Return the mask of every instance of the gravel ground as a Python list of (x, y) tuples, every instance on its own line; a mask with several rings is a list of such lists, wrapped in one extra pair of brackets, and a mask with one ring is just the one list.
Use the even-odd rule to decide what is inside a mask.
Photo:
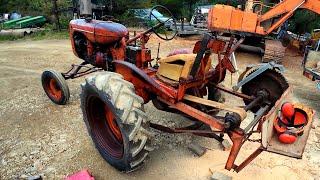
[[(319, 179), (320, 173), (320, 137), (319, 118), (315, 119), (314, 127), (311, 131), (303, 159), (299, 160), (268, 153), (263, 153), (240, 173), (229, 172), (223, 169), (228, 153), (222, 150), (221, 146), (214, 140), (186, 135), (172, 135), (155, 131), (154, 143), (157, 148), (152, 152), (146, 164), (138, 171), (128, 174), (120, 173), (105, 162), (95, 149), (86, 131), (79, 105), (79, 95), (80, 89), (79, 84), (83, 82), (83, 78), (68, 82), (71, 93), (70, 103), (65, 106), (54, 105), (46, 96), (41, 87), (40, 76), (41, 72), (46, 69), (54, 69), (60, 71), (66, 71), (72, 63), (81, 62), (72, 53), (70, 44), (68, 40), (44, 40), (42, 41), (20, 41), (0, 43), (0, 94), (0, 179), (23, 179), (33, 175), (40, 175), (47, 179), (59, 179), (85, 168), (89, 169), (97, 179), (207, 179), (210, 175), (209, 168), (229, 175), (236, 179)], [(294, 51), (288, 50), (284, 65), (287, 67), (286, 76), (293, 87), (295, 98), (320, 112), (320, 94), (315, 87), (315, 83), (308, 80), (302, 76), (301, 57), (294, 55)], [(158, 111), (149, 103), (145, 107), (147, 113), (152, 122), (161, 123), (170, 126), (179, 126), (191, 122), (178, 115)], [(160, 56), (165, 56), (174, 48), (192, 47), (197, 37), (190, 39), (179, 39), (168, 42), (161, 41), (161, 50)], [(205, 155), (199, 158), (193, 155), (186, 147), (192, 141), (196, 141), (209, 149)], [(238, 53), (237, 57), (240, 69), (244, 69), (247, 64), (259, 63), (259, 57), (244, 53)], [(239, 156), (241, 160), (256, 148), (257, 144), (245, 144)], [(155, 57), (158, 44), (158, 38), (151, 38), (148, 45), (152, 50)], [(227, 96), (227, 103), (241, 105), (241, 101)], [(223, 85), (230, 87), (231, 82), (230, 74)]]

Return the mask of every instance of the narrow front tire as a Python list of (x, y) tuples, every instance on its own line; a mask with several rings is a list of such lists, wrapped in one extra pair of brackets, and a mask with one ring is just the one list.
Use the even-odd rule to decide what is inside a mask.
[(64, 105), (68, 102), (70, 95), (69, 89), (67, 84), (64, 78), (61, 73), (57, 72), (53, 70), (47, 70), (43, 72), (42, 75), (41, 79), (43, 88), (50, 100), (56, 104), (60, 105)]

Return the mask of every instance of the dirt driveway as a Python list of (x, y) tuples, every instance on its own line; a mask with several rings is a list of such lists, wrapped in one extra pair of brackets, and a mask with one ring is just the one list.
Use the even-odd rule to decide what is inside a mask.
[[(60, 71), (68, 70), (70, 64), (80, 62), (72, 53), (70, 44), (68, 40), (45, 40), (41, 41), (21, 41), (0, 43), (0, 175), (0, 179), (8, 179), (25, 178), (31, 175), (41, 175), (48, 179), (61, 179), (67, 175), (87, 167), (97, 179), (208, 179), (210, 175), (209, 168), (225, 173), (238, 179), (320, 179), (320, 130), (318, 117), (316, 118), (315, 127), (312, 131), (302, 160), (298, 160), (280, 156), (275, 154), (265, 153), (261, 155), (240, 173), (229, 172), (223, 169), (228, 153), (222, 150), (219, 144), (213, 140), (204, 138), (199, 138), (186, 135), (172, 135), (156, 133), (155, 141), (156, 149), (150, 154), (150, 158), (140, 170), (129, 174), (120, 173), (105, 162), (95, 149), (86, 131), (79, 106), (80, 83), (84, 80), (80, 79), (68, 82), (71, 92), (71, 99), (69, 104), (65, 106), (57, 106), (50, 102), (43, 92), (40, 81), (40, 74), (45, 69), (54, 69)], [(295, 97), (320, 112), (320, 92), (316, 90), (315, 84), (302, 76), (302, 69), (300, 68), (301, 58), (288, 51), (285, 66), (288, 67), (286, 74), (289, 81), (293, 86)], [(149, 103), (145, 108), (152, 122), (161, 122), (170, 126), (180, 125), (185, 118), (172, 114), (158, 111)], [(179, 39), (175, 41), (161, 43), (160, 56), (166, 56), (173, 48), (192, 47), (193, 41)], [(199, 158), (193, 155), (186, 147), (192, 141), (198, 141), (202, 145), (210, 149), (205, 155)], [(260, 62), (257, 56), (242, 53), (237, 55), (239, 65), (242, 71), (247, 64)], [(246, 144), (241, 152), (240, 160), (254, 150), (257, 144), (250, 145)], [(151, 38), (149, 45), (155, 55), (158, 39)], [(230, 74), (228, 76), (225, 86), (230, 86)], [(240, 103), (242, 102), (228, 99), (229, 103)]]

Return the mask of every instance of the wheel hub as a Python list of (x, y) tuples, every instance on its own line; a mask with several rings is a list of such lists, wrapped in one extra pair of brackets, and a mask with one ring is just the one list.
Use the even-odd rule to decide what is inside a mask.
[(121, 159), (123, 155), (123, 141), (121, 132), (117, 124), (116, 117), (113, 112), (108, 105), (103, 102), (99, 97), (93, 96), (89, 96), (87, 102), (88, 112), (88, 120), (90, 123), (92, 135), (96, 138), (98, 144), (106, 150), (112, 157), (117, 159)]
[(59, 86), (58, 85), (57, 81), (54, 79), (50, 79), (48, 87), (48, 90), (50, 94), (51, 95), (56, 99), (58, 100), (61, 99), (62, 95), (62, 92)]
[[(263, 101), (261, 102), (269, 102), (271, 106), (272, 105), (277, 101), (289, 86), (285, 78), (281, 74), (276, 71), (272, 70), (267, 70), (250, 81), (242, 86), (242, 93), (251, 96), (259, 97), (259, 96), (263, 97)], [(251, 111), (256, 112), (258, 111), (260, 107), (259, 104), (253, 107), (252, 107)], [(244, 101), (246, 105), (250, 104), (252, 102), (250, 101)]]
[(115, 118), (112, 112), (107, 106), (106, 104), (104, 108), (105, 110), (105, 116), (108, 124), (112, 132), (118, 140), (122, 142), (123, 141), (122, 137), (121, 132), (118, 126)]

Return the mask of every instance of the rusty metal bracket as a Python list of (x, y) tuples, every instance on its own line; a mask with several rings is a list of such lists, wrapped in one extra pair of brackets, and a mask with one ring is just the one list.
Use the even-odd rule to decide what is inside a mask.
[(224, 141), (222, 140), (224, 139), (220, 136), (216, 134), (219, 133), (224, 133), (221, 131), (203, 130), (195, 130), (193, 125), (181, 128), (172, 128), (153, 123), (150, 123), (150, 127), (158, 130), (161, 131), (168, 133), (176, 133), (174, 134), (183, 133), (187, 133), (195, 135), (204, 137), (213, 138), (220, 142)]
[(260, 147), (256, 150), (246, 159), (238, 166), (235, 165), (234, 170), (237, 172), (239, 172), (246, 166), (255, 159), (258, 155), (264, 151), (265, 150), (261, 147)]
[(236, 113), (241, 117), (241, 120), (243, 120), (247, 117), (247, 113), (246, 112), (243, 108), (235, 107), (214, 101), (209, 100), (194, 96), (186, 94), (184, 94), (186, 95), (182, 98), (188, 101), (190, 101), (199, 104), (203, 105), (208, 106), (219, 109), (219, 110), (223, 110)]
[(208, 82), (216, 88), (225, 92), (231, 94), (240, 98), (244, 99), (245, 100), (252, 101), (256, 98), (253, 96), (249, 96), (245, 94), (237, 92), (232, 90), (218, 85), (210, 82)]
[(270, 106), (268, 105), (265, 106), (259, 109), (257, 113), (256, 112), (255, 117), (244, 130), (245, 133), (247, 133), (258, 124), (261, 119), (269, 109)]
[[(61, 73), (62, 75), (65, 79), (65, 80), (78, 78), (79, 77), (87, 75), (91, 73), (103, 70), (104, 69), (100, 68), (86, 66), (87, 62), (84, 62), (79, 65), (72, 64), (71, 67), (71, 69), (65, 73)], [(87, 69), (85, 70), (80, 72), (81, 69), (85, 68)]]
[(193, 65), (191, 70), (190, 75), (193, 77), (195, 77), (196, 73), (197, 73), (202, 59), (207, 49), (207, 46), (212, 37), (210, 34), (206, 33), (204, 36), (203, 41), (202, 39), (201, 44), (199, 52), (198, 52)]

